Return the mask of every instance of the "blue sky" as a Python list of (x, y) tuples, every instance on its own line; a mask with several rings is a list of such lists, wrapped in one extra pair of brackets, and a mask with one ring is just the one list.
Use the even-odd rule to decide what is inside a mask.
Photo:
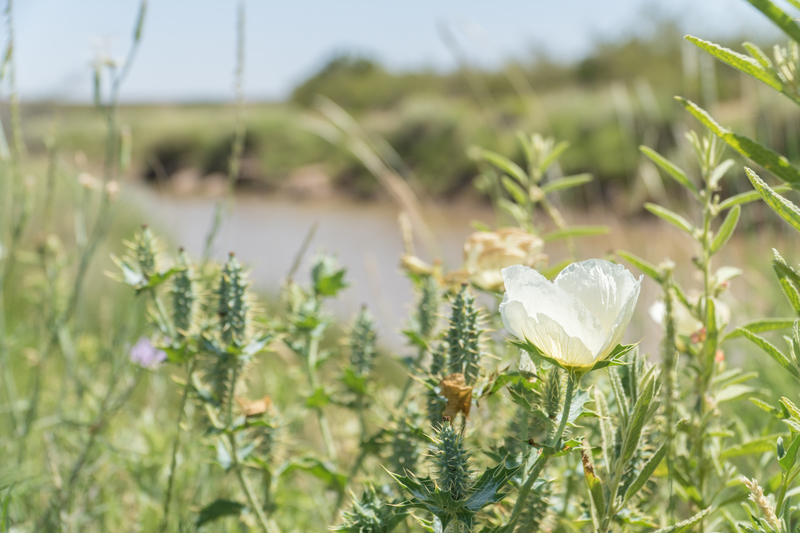
[[(247, 0), (245, 94), (248, 99), (278, 99), (286, 96), (294, 85), (318, 68), (337, 51), (362, 52), (380, 60), (393, 69), (435, 68), (447, 71), (456, 65), (437, 28), (443, 23), (454, 29), (472, 61), (497, 66), (506, 59), (530, 57), (531, 50), (543, 50), (559, 58), (574, 59), (588, 52), (598, 39), (612, 39), (634, 31), (646, 32), (654, 13), (677, 18), (683, 30), (706, 38), (745, 33), (753, 38), (771, 30), (763, 16), (743, 0), (612, 0), (405, 0), (401, 2), (380, 0)], [(150, 0), (140, 53), (122, 92), (127, 101), (219, 100), (231, 98), (234, 60), (236, 3), (232, 0)], [(19, 86), (23, 98), (89, 101), (92, 93), (90, 63), (99, 51), (121, 58), (125, 55), (138, 9), (139, 0), (28, 0), (15, 3)]]

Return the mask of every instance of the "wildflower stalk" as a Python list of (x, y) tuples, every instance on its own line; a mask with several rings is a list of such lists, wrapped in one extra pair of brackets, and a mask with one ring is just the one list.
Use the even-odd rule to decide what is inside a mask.
[[(310, 334), (308, 340), (308, 348), (307, 371), (310, 384), (313, 390), (317, 390), (320, 386), (320, 382), (316, 371), (316, 367), (319, 350), (319, 339)], [(327, 456), (335, 464), (337, 460), (335, 446), (326, 415), (324, 411), (321, 407), (316, 407), (315, 409)]]
[(525, 503), (534, 484), (540, 475), (549, 460), (561, 447), (561, 440), (567, 424), (571, 407), (574, 389), (580, 378), (571, 372), (568, 372), (564, 403), (561, 419), (560, 423), (556, 431), (548, 440), (539, 457), (530, 472), (523, 486), (520, 488), (517, 499), (507, 526), (509, 531), (512, 531), (525, 508)]
[(173, 491), (174, 479), (177, 468), (177, 457), (180, 449), (182, 430), (182, 423), (188, 398), (195, 366), (196, 358), (192, 358), (187, 364), (187, 377), (186, 382), (183, 388), (179, 411), (176, 424), (176, 435), (172, 445), (170, 471), (163, 509), (163, 514), (162, 523), (159, 531), (163, 533), (168, 528), (169, 515)]

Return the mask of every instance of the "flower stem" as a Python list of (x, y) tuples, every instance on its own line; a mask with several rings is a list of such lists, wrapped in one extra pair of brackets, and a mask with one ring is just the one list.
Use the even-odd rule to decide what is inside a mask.
[[(316, 410), (319, 425), (328, 458), (331, 462), (336, 463), (336, 452), (334, 443), (326, 415), (321, 407), (317, 407)], [(307, 371), (311, 387), (315, 390), (319, 387), (319, 380), (316, 371), (316, 366), (319, 348), (319, 340), (313, 337), (309, 337), (307, 362), (308, 366)]]
[(549, 460), (561, 447), (561, 440), (569, 417), (575, 384), (579, 381), (579, 377), (568, 371), (564, 405), (561, 420), (557, 430), (548, 441), (546, 446), (531, 470), (525, 483), (520, 490), (517, 500), (513, 509), (511, 518), (507, 524), (509, 532), (513, 530), (522, 512), (531, 489), (533, 485), (540, 475)]
[(195, 365), (195, 360), (193, 357), (187, 367), (187, 380), (184, 387), (179, 411), (176, 424), (176, 435), (173, 442), (171, 458), (171, 464), (163, 510), (163, 516), (161, 526), (159, 531), (162, 533), (168, 528), (169, 513), (171, 504), (175, 474), (177, 467), (177, 456), (180, 448), (182, 429), (181, 425), (191, 385), (191, 381)]

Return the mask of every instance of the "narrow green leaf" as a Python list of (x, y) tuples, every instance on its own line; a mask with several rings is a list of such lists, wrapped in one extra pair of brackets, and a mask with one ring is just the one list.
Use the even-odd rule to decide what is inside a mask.
[(796, 379), (800, 379), (800, 369), (795, 365), (781, 352), (774, 345), (744, 328), (739, 328), (743, 336), (744, 336), (759, 347), (786, 370), (790, 372)]
[(782, 83), (772, 71), (767, 69), (755, 59), (738, 53), (714, 43), (709, 42), (692, 36), (685, 36), (687, 40), (727, 64), (751, 76), (778, 91), (782, 91)]
[(617, 404), (619, 415), (621, 419), (623, 427), (627, 427), (630, 415), (627, 397), (624, 392), (624, 388), (618, 373), (615, 369), (610, 369), (608, 372), (608, 376), (610, 380)]
[(746, 0), (752, 5), (773, 21), (783, 32), (796, 42), (800, 42), (800, 27), (795, 23), (794, 19), (779, 8), (769, 0)]
[(800, 172), (784, 157), (748, 137), (734, 133), (722, 127), (703, 109), (692, 102), (679, 97), (675, 97), (685, 108), (711, 131), (736, 151), (750, 159), (784, 181), (794, 185), (800, 185)]
[(752, 333), (760, 333), (790, 328), (794, 325), (795, 318), (777, 318), (775, 319), (766, 319), (749, 323), (731, 332), (724, 336), (721, 342), (742, 337), (742, 333), (739, 329), (746, 329)]
[(591, 182), (593, 179), (593, 175), (588, 173), (587, 173), (559, 178), (551, 181), (541, 186), (541, 190), (546, 194), (561, 190), (567, 189), (582, 185)]
[(583, 461), (584, 476), (591, 501), (591, 512), (592, 520), (597, 528), (602, 521), (605, 513), (605, 500), (602, 482), (595, 473), (591, 458), (591, 450), (586, 443), (581, 451)]
[(616, 447), (615, 431), (613, 426), (610, 412), (604, 396), (604, 392), (599, 387), (594, 390), (594, 401), (599, 417), (599, 422), (601, 433), (602, 447), (604, 459), (607, 468), (612, 468), (614, 456), (614, 451)]
[(742, 45), (750, 54), (753, 58), (755, 60), (766, 69), (771, 69), (773, 66), (772, 62), (768, 56), (764, 53), (762, 49), (753, 43), (749, 42), (744, 42)]
[(798, 450), (800, 447), (800, 434), (797, 434), (793, 440), (788, 449), (785, 450), (783, 457), (779, 457), (779, 463), (782, 469), (787, 472), (791, 470), (794, 465), (796, 461)]
[(521, 188), (519, 184), (507, 176), (502, 176), (501, 181), (504, 187), (509, 193), (517, 204), (523, 205), (527, 205), (528, 201), (528, 196), (525, 191)]
[(522, 186), (527, 186), (529, 179), (527, 173), (515, 163), (507, 158), (495, 152), (487, 150), (480, 150), (481, 158), (495, 166), (499, 169), (518, 181)]
[[(759, 192), (754, 190), (732, 196), (721, 202), (717, 207), (720, 212), (733, 207), (737, 205), (741, 205), (753, 202), (761, 199), (761, 196)], [(772, 188), (773, 192), (779, 193), (790, 191), (791, 187), (787, 185), (780, 185)]]
[(229, 500), (217, 499), (199, 511), (195, 526), (199, 527), (206, 523), (211, 522), (223, 517), (232, 516), (238, 516), (246, 506), (241, 503)]
[(644, 207), (650, 212), (691, 235), (694, 235), (694, 228), (686, 219), (670, 210), (656, 204), (646, 203)]
[(551, 165), (558, 159), (569, 146), (569, 141), (562, 141), (557, 144), (554, 147), (550, 152), (541, 162), (539, 167), (539, 171), (543, 173)]
[(711, 507), (707, 508), (688, 519), (675, 525), (659, 529), (652, 533), (686, 533), (690, 531), (710, 513)]
[(684, 171), (652, 149), (646, 146), (640, 146), (640, 151), (655, 163), (659, 167), (685, 188), (689, 190), (695, 197), (699, 197), (699, 192), (694, 183), (693, 184)]
[(623, 464), (627, 464), (631, 459), (639, 445), (640, 438), (644, 427), (647, 421), (647, 417), (651, 402), (652, 402), (655, 388), (655, 380), (651, 375), (638, 397), (635, 404), (631, 415), (629, 424), (623, 440), (620, 458)]
[(756, 190), (770, 207), (782, 218), (798, 231), (800, 231), (800, 209), (793, 203), (778, 194), (771, 188), (754, 172), (746, 166), (745, 170), (751, 182)]
[(656, 266), (637, 256), (629, 252), (623, 251), (617, 251), (616, 254), (623, 259), (628, 262), (641, 271), (641, 272), (660, 284), (663, 283), (663, 279)]
[(548, 242), (560, 239), (601, 235), (609, 234), (609, 228), (606, 226), (573, 226), (563, 229), (555, 230), (543, 236), (543, 241)]
[(711, 245), (710, 251), (712, 255), (718, 253), (721, 248), (727, 243), (732, 236), (738, 222), (740, 216), (741, 208), (738, 206), (734, 206), (728, 213), (725, 219), (719, 229)]
[(800, 315), (800, 276), (780, 258), (773, 259), (773, 269), (777, 276), (783, 292), (795, 311)]
[(662, 444), (647, 461), (626, 491), (623, 502), (627, 501), (637, 493), (645, 485), (665, 456), (667, 449), (666, 445)]
[(735, 445), (723, 450), (719, 457), (722, 460), (728, 460), (737, 457), (760, 454), (772, 451), (776, 436), (774, 435), (765, 436), (753, 439), (747, 442)]

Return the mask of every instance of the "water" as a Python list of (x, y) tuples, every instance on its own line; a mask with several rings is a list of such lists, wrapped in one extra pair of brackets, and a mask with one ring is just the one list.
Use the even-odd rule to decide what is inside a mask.
[[(303, 283), (308, 279), (309, 267), (315, 253), (324, 250), (337, 254), (341, 264), (346, 267), (351, 285), (330, 308), (340, 320), (349, 321), (364, 303), (375, 315), (383, 345), (397, 351), (403, 350), (405, 342), (400, 332), (414, 300), (410, 282), (404, 277), (398, 266), (403, 244), (398, 222), (399, 208), (388, 202), (366, 202), (337, 198), (299, 201), (285, 198), (255, 195), (240, 195), (220, 231), (214, 255), (223, 261), (231, 250), (251, 269), (255, 288), (268, 296), (275, 296), (311, 227), (318, 222), (318, 228), (295, 278)], [(614, 250), (626, 249), (656, 264), (668, 256), (678, 264), (677, 276), (687, 290), (701, 286), (689, 259), (696, 252), (694, 243), (688, 236), (662, 223), (647, 219), (626, 220), (608, 211), (596, 210), (591, 213), (570, 213), (568, 219), (577, 224), (604, 224), (610, 226), (611, 234), (578, 240), (578, 258), (610, 257)], [(207, 197), (166, 195), (144, 186), (132, 186), (126, 193), (140, 205), (151, 224), (196, 257), (201, 256), (217, 199)], [(736, 281), (728, 298), (738, 325), (745, 322), (747, 317), (737, 315), (759, 316), (774, 303), (777, 284), (758, 272), (769, 273), (771, 254), (768, 243), (776, 245), (775, 237), (755, 234), (745, 238), (737, 236), (720, 257), (720, 264), (735, 264), (753, 274)], [(462, 243), (473, 230), (470, 223), (475, 219), (491, 222), (495, 219), (488, 206), (459, 203), (426, 210), (425, 214), (440, 244), (440, 256), (446, 266), (460, 267)], [(646, 309), (659, 297), (660, 288), (645, 278), (636, 314), (626, 337), (629, 342), (642, 341), (643, 350), (656, 352), (661, 328), (650, 319)], [(565, 247), (548, 243), (546, 251), (554, 262), (565, 256)]]

